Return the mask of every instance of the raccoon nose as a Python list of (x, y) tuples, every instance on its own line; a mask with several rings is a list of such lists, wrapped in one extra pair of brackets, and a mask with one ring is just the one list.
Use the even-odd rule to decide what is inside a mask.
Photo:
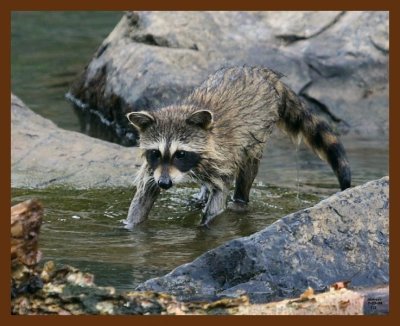
[(170, 178), (165, 177), (161, 177), (158, 182), (159, 187), (166, 190), (172, 187), (172, 182)]

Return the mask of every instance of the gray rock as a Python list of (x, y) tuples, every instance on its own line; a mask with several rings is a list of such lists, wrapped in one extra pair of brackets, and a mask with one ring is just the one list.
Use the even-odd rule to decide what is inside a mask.
[(353, 12), (344, 14), (338, 23), (332, 26), (327, 33), (323, 33), (314, 38), (309, 42), (299, 42), (292, 46), (292, 50), (303, 53), (303, 59), (310, 68), (312, 81), (303, 91), (304, 96), (311, 98), (321, 105), (332, 109), (332, 113), (337, 117), (344, 118), (352, 133), (370, 136), (383, 135), (388, 135), (388, 54), (389, 50), (388, 37), (388, 12)]
[(68, 186), (76, 188), (85, 188), (119, 186), (132, 186), (133, 177), (137, 169), (137, 148), (129, 148), (95, 139), (79, 133), (60, 129), (52, 122), (34, 113), (17, 97), (11, 94), (11, 187), (36, 188), (58, 185)]
[(68, 97), (81, 107), (96, 110), (108, 124), (114, 125), (115, 133), (127, 144), (135, 144), (135, 136), (125, 117), (126, 112), (143, 109), (151, 110), (178, 100), (186, 95), (208, 75), (222, 66), (247, 64), (267, 66), (284, 74), (284, 81), (307, 100), (316, 112), (321, 113), (341, 131), (374, 137), (379, 134), (388, 134), (388, 12), (355, 12), (128, 12), (104, 41), (85, 70), (72, 86)]
[(389, 177), (384, 178), (338, 193), (322, 201), (313, 207), (285, 216), (265, 229), (250, 236), (233, 240), (205, 253), (192, 262), (181, 266), (164, 276), (146, 281), (138, 286), (137, 290), (149, 290), (173, 294), (182, 300), (207, 300), (226, 296), (233, 297), (246, 293), (253, 302), (266, 302), (299, 295), (310, 286), (316, 291), (322, 291), (335, 282), (342, 281), (350, 281), (353, 287), (364, 287), (388, 284), (389, 278), (388, 226), (389, 222)]

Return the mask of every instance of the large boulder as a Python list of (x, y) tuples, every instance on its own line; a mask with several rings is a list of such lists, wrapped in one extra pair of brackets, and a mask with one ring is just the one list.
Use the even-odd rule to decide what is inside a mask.
[(38, 115), (32, 111), (15, 95), (11, 94), (11, 187), (36, 188), (58, 185), (68, 186), (76, 188), (85, 188), (119, 186), (131, 186), (134, 175), (137, 170), (137, 148), (128, 148), (89, 137), (80, 133), (60, 129), (52, 122)]
[(267, 66), (284, 74), (284, 81), (306, 100), (315, 111), (322, 114), (340, 131), (371, 136), (388, 134), (388, 12), (353, 12), (128, 12), (103, 42), (86, 68), (72, 86), (68, 96), (82, 111), (83, 117), (88, 112), (95, 112), (103, 124), (107, 124), (124, 144), (134, 144), (137, 136), (129, 126), (124, 114), (134, 110), (151, 110), (178, 100), (186, 95), (209, 74), (222, 66), (247, 64)]
[(146, 281), (138, 286), (137, 290), (149, 290), (173, 294), (182, 300), (208, 300), (226, 296), (231, 297), (247, 294), (253, 302), (267, 302), (289, 297), (295, 297), (310, 286), (316, 291), (323, 291), (333, 283), (341, 281), (350, 281), (353, 287), (365, 287), (385, 284), (389, 283), (389, 249), (388, 245), (389, 207), (389, 177), (384, 178), (338, 193), (322, 201), (313, 207), (285, 216), (265, 229), (250, 236), (233, 240), (205, 253), (192, 262), (178, 267), (167, 275)]

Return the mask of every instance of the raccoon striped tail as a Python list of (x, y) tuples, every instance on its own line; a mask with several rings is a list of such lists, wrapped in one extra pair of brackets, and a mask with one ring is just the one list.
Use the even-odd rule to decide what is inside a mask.
[(291, 137), (299, 142), (303, 139), (308, 146), (322, 159), (328, 162), (332, 168), (339, 182), (341, 190), (351, 187), (351, 172), (344, 148), (338, 137), (332, 130), (328, 123), (318, 118), (309, 111), (304, 104), (292, 91), (286, 90), (286, 96), (283, 96), (284, 101), (279, 113), (281, 119), (278, 123), (279, 127), (285, 130)]

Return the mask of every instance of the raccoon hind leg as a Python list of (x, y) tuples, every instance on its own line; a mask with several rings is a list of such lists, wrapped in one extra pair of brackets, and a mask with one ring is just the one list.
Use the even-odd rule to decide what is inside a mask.
[(252, 185), (255, 178), (258, 172), (259, 164), (261, 160), (253, 158), (247, 161), (243, 168), (240, 168), (235, 182), (235, 189), (233, 197), (233, 202), (230, 202), (228, 206), (229, 209), (237, 211), (243, 211), (247, 210), (247, 205), (249, 201), (249, 196)]

